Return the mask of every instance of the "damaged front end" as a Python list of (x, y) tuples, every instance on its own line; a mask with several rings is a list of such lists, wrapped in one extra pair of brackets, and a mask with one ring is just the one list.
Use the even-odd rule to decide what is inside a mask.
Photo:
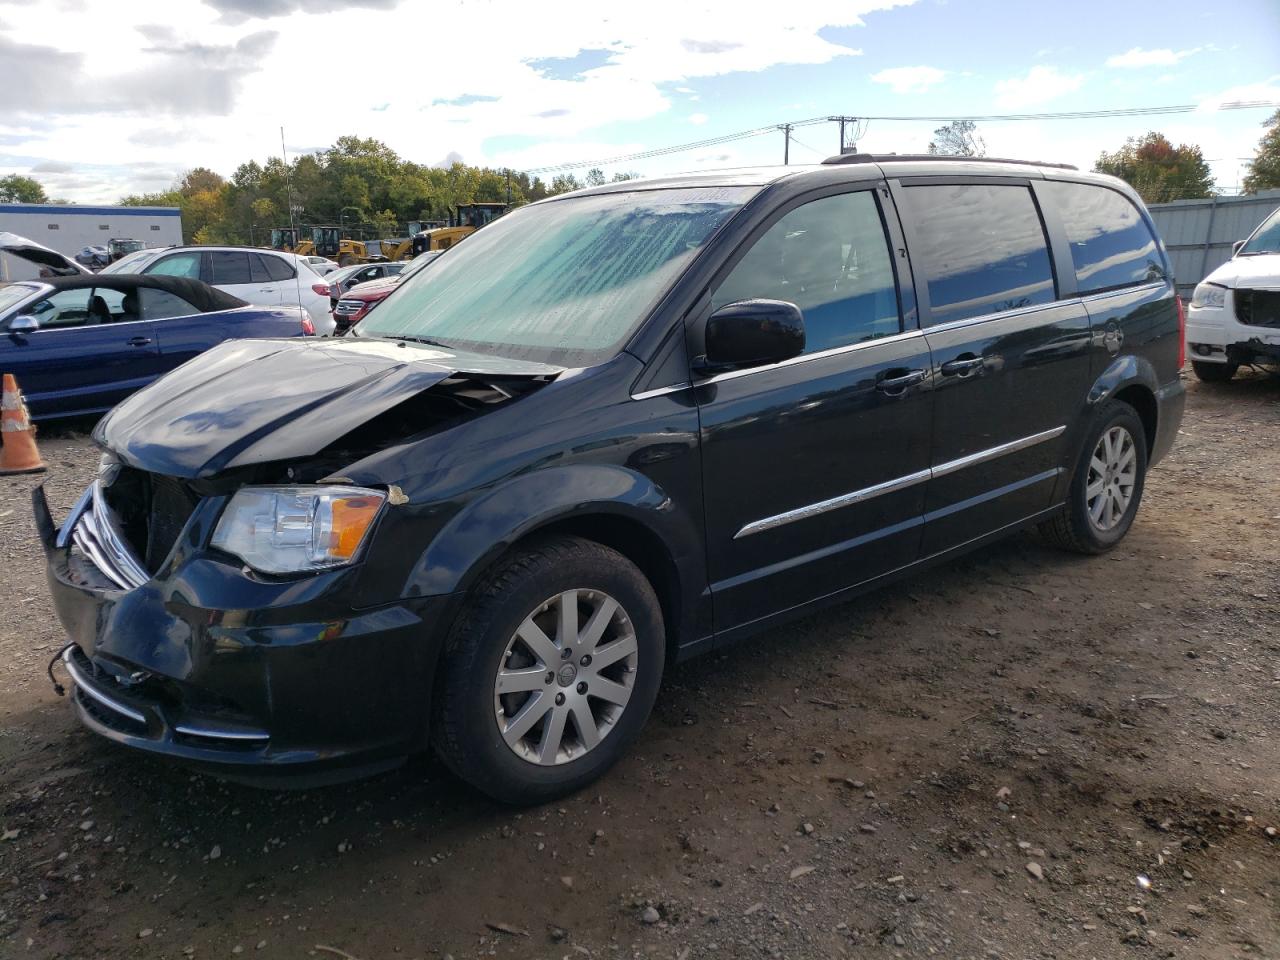
[(85, 725), (116, 742), (213, 768), (222, 775), (263, 783), (313, 783), (365, 774), (423, 747), (439, 623), (447, 620), (454, 597), (400, 597), (407, 549), (422, 542), (424, 522), (403, 492), (403, 477), (344, 477), (351, 465), (389, 448), (443, 435), (539, 389), (561, 373), (557, 368), (469, 357), (381, 340), (314, 344), (253, 340), (224, 344), (129, 399), (100, 422), (94, 438), (106, 450), (96, 479), (58, 530), (41, 490), (35, 492), (35, 511), (48, 556), (48, 575), (55, 606), (73, 644), (63, 656), (77, 711)]

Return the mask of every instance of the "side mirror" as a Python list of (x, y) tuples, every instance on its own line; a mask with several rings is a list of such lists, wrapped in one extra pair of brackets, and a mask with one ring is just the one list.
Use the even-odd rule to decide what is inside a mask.
[(7, 332), (12, 333), (28, 333), (36, 331), (40, 329), (40, 322), (33, 314), (20, 314), (11, 320), (8, 326)]
[(756, 299), (730, 303), (715, 311), (707, 321), (705, 337), (705, 355), (700, 365), (706, 373), (766, 365), (789, 359), (802, 353), (805, 345), (805, 336), (802, 312), (794, 303), (778, 300)]
[(1232, 245), (1232, 257), (1236, 256), (1240, 251), (1244, 245), (1246, 241), (1244, 240), (1237, 240)]

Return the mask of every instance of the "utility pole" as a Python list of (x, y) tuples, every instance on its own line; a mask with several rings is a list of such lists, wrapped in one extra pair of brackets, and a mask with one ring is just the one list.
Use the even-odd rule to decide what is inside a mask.
[(839, 152), (841, 155), (851, 153), (857, 153), (857, 148), (856, 141), (850, 142), (846, 140), (846, 124), (851, 125), (855, 132), (858, 128), (859, 118), (848, 116), (831, 116), (826, 119), (832, 122), (838, 122), (840, 126)]
[(777, 127), (784, 132), (784, 165), (789, 165), (789, 146), (793, 124), (787, 123)]

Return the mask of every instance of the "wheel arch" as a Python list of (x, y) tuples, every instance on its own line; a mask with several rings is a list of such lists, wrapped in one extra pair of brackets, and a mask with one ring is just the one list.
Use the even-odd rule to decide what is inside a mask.
[(1158, 380), (1154, 369), (1148, 360), (1136, 355), (1126, 355), (1114, 359), (1095, 380), (1088, 397), (1088, 408), (1091, 413), (1107, 400), (1114, 399), (1125, 403), (1134, 408), (1142, 422), (1148, 457), (1152, 453), (1156, 439), (1159, 415), (1159, 405), (1157, 401)]

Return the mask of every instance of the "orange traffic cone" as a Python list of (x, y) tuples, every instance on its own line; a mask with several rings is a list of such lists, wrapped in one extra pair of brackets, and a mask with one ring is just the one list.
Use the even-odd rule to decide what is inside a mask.
[(0, 475), (42, 472), (47, 468), (40, 456), (33, 437), (34, 430), (13, 374), (3, 374), (3, 392), (0, 398)]

